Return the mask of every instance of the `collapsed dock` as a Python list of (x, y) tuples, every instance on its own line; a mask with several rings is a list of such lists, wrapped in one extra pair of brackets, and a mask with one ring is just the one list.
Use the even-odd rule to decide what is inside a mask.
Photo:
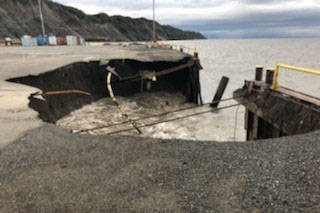
[[(73, 110), (92, 100), (83, 94), (63, 93), (61, 97), (50, 97), (54, 89), (63, 89), (71, 92), (77, 88), (94, 95), (94, 100), (106, 95), (106, 85), (101, 86), (101, 90), (97, 89), (97, 82), (105, 82), (105, 72), (98, 72), (101, 58), (116, 59), (121, 65), (124, 59), (134, 57), (147, 64), (157, 60), (177, 63), (186, 57), (195, 62), (197, 58), (181, 52), (168, 49), (149, 49), (135, 46), (123, 57), (126, 47), (113, 47), (81, 48), (63, 49), (17, 49), (7, 52), (0, 51), (1, 66), (0, 81), (0, 131), (1, 144), (0, 153), (0, 209), (4, 212), (31, 212), (38, 211), (79, 212), (83, 211), (108, 212), (246, 212), (254, 211), (313, 212), (319, 211), (320, 195), (319, 175), (320, 155), (320, 131), (315, 131), (304, 134), (264, 140), (263, 137), (270, 138), (267, 125), (259, 133), (260, 125), (252, 131), (249, 127), (249, 136), (262, 140), (239, 143), (222, 143), (211, 141), (170, 140), (121, 136), (109, 136), (77, 135), (69, 132), (52, 123), (65, 113)], [(235, 98), (242, 97), (247, 101), (240, 100), (255, 116), (255, 122), (264, 120), (276, 125), (277, 119), (272, 120), (267, 107), (263, 108), (264, 100), (271, 105), (272, 113), (278, 113), (273, 106), (274, 96), (278, 102), (293, 103), (299, 108), (316, 110), (316, 106), (272, 90), (270, 83), (265, 84), (258, 80), (254, 82), (247, 82), (244, 87), (235, 93)], [(288, 119), (284, 119), (279, 126), (273, 125), (272, 135), (290, 135), (291, 125)], [(299, 125), (297, 130), (304, 132), (315, 130), (317, 126), (316, 122), (309, 129)], [(67, 111), (57, 110), (62, 108), (65, 102)], [(69, 80), (56, 81), (62, 77)], [(34, 110), (27, 106), (32, 104)], [(264, 110), (257, 110), (256, 106)], [(200, 99), (189, 98), (195, 101)], [(163, 68), (170, 69), (175, 66)], [(38, 118), (40, 112), (42, 119)]]
[[(245, 81), (245, 85), (240, 89), (234, 92), (234, 98), (246, 108), (245, 121), (245, 128), (247, 132), (247, 140), (255, 140), (275, 138), (286, 136), (290, 136), (312, 132), (320, 129), (320, 98), (314, 97), (285, 87), (281, 87), (278, 85), (277, 74), (274, 69), (270, 69), (266, 70), (266, 77), (264, 82), (262, 78), (264, 71), (262, 67), (257, 67), (256, 72), (256, 77), (254, 81)], [(294, 68), (297, 70), (306, 70), (303, 68)], [(320, 72), (314, 71), (313, 73), (320, 75)]]

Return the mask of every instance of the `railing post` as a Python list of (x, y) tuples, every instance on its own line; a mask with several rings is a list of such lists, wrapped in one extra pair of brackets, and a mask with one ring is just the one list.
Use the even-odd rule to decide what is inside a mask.
[(265, 82), (270, 85), (273, 85), (274, 78), (274, 74), (275, 70), (271, 68), (269, 68), (268, 70), (267, 68), (266, 78)]
[(280, 65), (277, 65), (275, 71), (274, 75), (273, 88), (276, 89), (280, 87), (280, 86), (278, 82), (278, 78), (280, 69)]
[(263, 67), (262, 66), (258, 66), (256, 67), (255, 76), (255, 80), (258, 81), (262, 81), (263, 75)]

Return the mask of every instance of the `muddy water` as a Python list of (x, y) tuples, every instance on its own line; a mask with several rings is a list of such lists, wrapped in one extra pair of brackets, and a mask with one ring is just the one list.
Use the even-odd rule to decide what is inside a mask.
[[(198, 121), (196, 117), (191, 117), (187, 119), (183, 119), (172, 122), (166, 122), (163, 121), (174, 119), (193, 114), (194, 113), (208, 110), (207, 106), (173, 113), (164, 114), (176, 110), (183, 108), (192, 108), (196, 104), (186, 103), (186, 99), (181, 93), (174, 93), (158, 92), (156, 93), (145, 93), (137, 94), (129, 98), (119, 97), (117, 99), (123, 110), (129, 115), (130, 119), (135, 120), (143, 118), (147, 118), (135, 122), (135, 126), (143, 126), (157, 122), (164, 122), (154, 126), (145, 127), (141, 127), (142, 134), (140, 135), (126, 117), (121, 114), (118, 107), (114, 104), (110, 98), (105, 98), (84, 107), (59, 120), (56, 124), (68, 129), (75, 133), (98, 135), (102, 135), (114, 133), (120, 131), (124, 131), (117, 134), (147, 137), (164, 138), (168, 139), (175, 138), (188, 139), (195, 140), (199, 139), (194, 123)], [(156, 115), (163, 114), (160, 116)]]

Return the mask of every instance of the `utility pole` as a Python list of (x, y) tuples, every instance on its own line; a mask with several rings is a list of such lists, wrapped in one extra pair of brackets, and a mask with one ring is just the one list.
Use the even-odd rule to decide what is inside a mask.
[(156, 30), (155, 15), (155, 0), (153, 0), (153, 40), (152, 38), (153, 42), (156, 42), (157, 41), (156, 34)]
[(42, 35), (44, 38), (46, 33), (45, 32), (45, 28), (43, 16), (42, 11), (42, 6), (41, 2), (42, 4), (41, 0), (38, 0), (39, 10), (41, 22), (42, 30)]

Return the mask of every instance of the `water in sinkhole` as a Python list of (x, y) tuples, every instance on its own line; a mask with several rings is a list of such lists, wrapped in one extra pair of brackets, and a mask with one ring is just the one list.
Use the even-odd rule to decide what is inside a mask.
[[(68, 115), (57, 121), (57, 125), (61, 126), (70, 130), (75, 133), (98, 135), (104, 135), (124, 130), (124, 131), (117, 134), (159, 138), (164, 138), (168, 139), (175, 138), (195, 140), (199, 138), (197, 136), (198, 128), (197, 123), (198, 117), (191, 117), (184, 119), (162, 123), (152, 126), (140, 128), (142, 132), (140, 136), (131, 123), (122, 123), (127, 121), (127, 118), (121, 114), (118, 107), (112, 102), (111, 98), (103, 98), (89, 105), (87, 105), (78, 110), (74, 111)], [(161, 114), (165, 112), (172, 111), (183, 108), (188, 108), (194, 106), (195, 104), (186, 102), (186, 98), (182, 94), (178, 93), (159, 92), (151, 93), (146, 92), (137, 94), (128, 98), (121, 97), (117, 97), (118, 102), (128, 115), (130, 119), (134, 120), (145, 117)], [(171, 113), (142, 120), (135, 122), (137, 126), (142, 126), (156, 122), (164, 121), (207, 110), (209, 108), (201, 107), (202, 108), (193, 109), (175, 113)]]

